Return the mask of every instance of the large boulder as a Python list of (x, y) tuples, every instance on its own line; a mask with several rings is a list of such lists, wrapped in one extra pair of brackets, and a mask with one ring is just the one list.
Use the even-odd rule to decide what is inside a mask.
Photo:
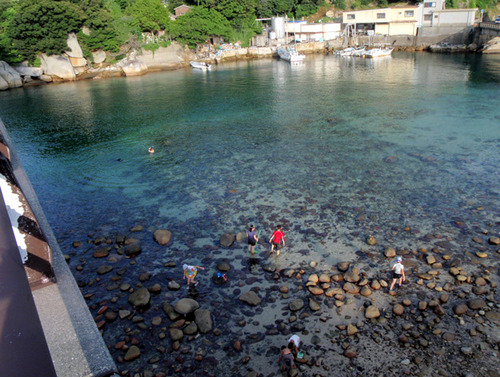
[(21, 77), (18, 72), (11, 67), (5, 61), (0, 61), (0, 90), (4, 90), (10, 88), (22, 87), (22, 82)]
[(93, 62), (96, 64), (100, 64), (104, 62), (106, 58), (106, 52), (102, 50), (98, 50), (93, 52), (92, 51)]
[(210, 311), (207, 309), (197, 309), (194, 313), (195, 317), (195, 321), (198, 328), (201, 333), (207, 333), (212, 330), (213, 324)]
[(83, 52), (78, 42), (77, 37), (74, 33), (69, 33), (67, 40), (67, 44), (70, 50), (66, 52), (71, 63), (73, 67), (86, 67), (87, 62), (83, 55)]
[(168, 230), (164, 229), (159, 229), (154, 232), (153, 237), (156, 242), (160, 245), (164, 246), (170, 243), (172, 237), (172, 233)]
[(500, 53), (500, 37), (496, 37), (485, 43), (483, 47), (482, 52), (484, 54)]
[(148, 67), (143, 63), (137, 60), (131, 60), (129, 61), (124, 61), (119, 63), (123, 71), (126, 76), (139, 76), (144, 74), (148, 71)]
[(67, 45), (70, 49), (67, 51), (65, 51), (68, 56), (74, 58), (82, 58), (84, 57), (83, 52), (78, 42), (77, 36), (73, 33), (69, 33), (68, 36), (67, 41)]
[(41, 66), (46, 75), (49, 75), (59, 80), (67, 81), (71, 81), (76, 79), (75, 70), (68, 57), (59, 55), (52, 55), (48, 56), (45, 54), (41, 54)]
[(177, 67), (182, 62), (196, 59), (196, 55), (190, 50), (175, 42), (167, 47), (161, 47), (154, 51), (142, 50), (142, 53), (136, 56), (136, 60), (145, 65), (149, 69), (168, 69)]
[(185, 315), (193, 312), (197, 309), (199, 308), (199, 303), (196, 301), (192, 299), (188, 298), (183, 298), (178, 301), (174, 306), (175, 311), (180, 314), (184, 314)]
[(22, 76), (26, 76), (38, 78), (42, 76), (44, 72), (42, 68), (38, 67), (30, 67), (22, 65), (23, 66), (18, 66), (12, 67)]
[(5, 81), (1, 75), (0, 76), (0, 90), (5, 90), (9, 89), (9, 85), (6, 80)]

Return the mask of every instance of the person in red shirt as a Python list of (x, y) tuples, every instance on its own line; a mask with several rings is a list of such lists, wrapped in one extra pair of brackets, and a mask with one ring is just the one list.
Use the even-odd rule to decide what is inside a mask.
[(281, 225), (278, 225), (272, 235), (269, 241), (272, 244), (271, 253), (273, 253), (275, 248), (278, 256), (280, 252), (279, 247), (279, 246), (282, 241), (283, 245), (284, 248), (285, 244), (285, 236), (282, 230), (280, 229), (282, 229)]

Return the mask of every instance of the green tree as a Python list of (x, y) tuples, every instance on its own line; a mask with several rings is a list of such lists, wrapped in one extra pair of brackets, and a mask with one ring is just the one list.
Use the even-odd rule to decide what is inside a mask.
[(18, 52), (21, 57), (29, 59), (32, 63), (38, 53), (57, 54), (64, 52), (67, 48), (66, 42), (68, 33), (76, 32), (80, 29), (83, 18), (83, 13), (78, 5), (65, 1), (38, 0), (20, 0), (17, 6), (16, 13), (11, 22), (8, 29), (8, 33), (13, 42), (13, 46)]
[(335, 0), (335, 4), (338, 9), (345, 10), (346, 8), (346, 4), (345, 0)]
[(85, 15), (84, 26), (88, 27), (90, 31), (90, 35), (79, 33), (79, 38), (80, 42), (85, 44), (90, 50), (93, 50), (101, 48), (107, 51), (118, 52), (120, 45), (124, 41), (120, 39), (117, 31), (113, 22), (113, 18), (109, 11), (105, 7), (104, 0), (83, 0), (81, 4), (81, 8)]
[(133, 17), (142, 31), (153, 32), (158, 32), (158, 31), (166, 28), (169, 22), (170, 18), (168, 10), (164, 5), (161, 0), (135, 0), (131, 5), (127, 7), (126, 12)]
[(226, 18), (214, 9), (210, 9), (199, 6), (195, 6), (186, 14), (177, 18), (175, 22), (171, 23), (169, 31), (171, 36), (181, 43), (187, 44), (189, 47), (194, 48), (199, 44), (205, 43), (211, 36), (217, 36), (229, 38), (232, 32), (231, 26)]
[(324, 0), (299, 0), (295, 8), (294, 12), (296, 17), (299, 18), (306, 17), (318, 11), (319, 7), (324, 4)]
[(233, 28), (240, 30), (249, 25), (256, 18), (255, 14), (256, 4), (256, 0), (202, 0), (202, 6), (207, 8), (214, 9), (224, 16), (230, 23)]
[(23, 60), (17, 53), (13, 45), (13, 40), (9, 37), (8, 32), (12, 20), (16, 14), (15, 4), (14, 0), (0, 0), (0, 59), (8, 62), (9, 63), (17, 63)]

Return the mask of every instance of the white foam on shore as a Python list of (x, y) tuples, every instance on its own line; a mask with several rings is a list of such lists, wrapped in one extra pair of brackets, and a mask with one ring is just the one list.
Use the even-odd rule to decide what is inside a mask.
[(18, 227), (18, 219), (23, 215), (24, 211), (23, 206), (18, 196), (14, 191), (11, 185), (9, 184), (4, 176), (0, 174), (0, 189), (2, 193), (8, 214), (12, 226), (13, 234), (14, 234), (21, 258), (24, 264), (28, 258), (27, 247), (25, 239), (25, 235), (21, 233)]

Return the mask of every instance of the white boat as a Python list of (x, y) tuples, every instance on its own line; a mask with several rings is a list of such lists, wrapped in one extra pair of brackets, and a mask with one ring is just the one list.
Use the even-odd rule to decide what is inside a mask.
[(277, 52), (280, 58), (281, 59), (292, 63), (296, 62), (300, 62), (304, 60), (305, 56), (306, 55), (300, 54), (299, 54), (295, 47), (291, 47), (289, 46), (287, 47), (278, 47)]
[(349, 47), (342, 50), (339, 50), (338, 53), (341, 56), (361, 56), (363, 55), (365, 51), (365, 47)]
[(367, 57), (368, 58), (373, 58), (385, 56), (388, 56), (392, 54), (393, 48), (375, 48), (365, 52), (363, 56)]
[(354, 52), (355, 48), (353, 47), (349, 47), (342, 50), (339, 50), (337, 53), (341, 56), (349, 56)]
[(211, 70), (211, 65), (207, 63), (201, 62), (191, 61), (190, 64), (192, 68), (199, 69), (204, 71), (209, 70)]

